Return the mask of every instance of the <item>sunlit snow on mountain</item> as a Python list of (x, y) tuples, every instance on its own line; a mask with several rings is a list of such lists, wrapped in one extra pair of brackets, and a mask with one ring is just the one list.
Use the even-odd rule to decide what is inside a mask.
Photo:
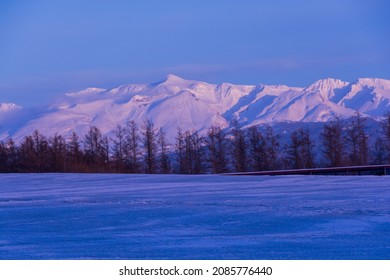
[(371, 78), (359, 79), (353, 82), (346, 82), (335, 79), (326, 79), (320, 80), (304, 88), (291, 87), (284, 85), (235, 85), (227, 83), (215, 84), (183, 79), (174, 75), (168, 75), (165, 80), (150, 84), (129, 84), (110, 89), (90, 88), (74, 93), (67, 93), (48, 106), (37, 108), (24, 109), (14, 104), (0, 103), (0, 137), (3, 139), (10, 136), (17, 140), (32, 133), (36, 129), (48, 137), (57, 133), (67, 136), (73, 131), (83, 136), (91, 125), (99, 127), (104, 134), (109, 134), (119, 124), (123, 124), (129, 120), (134, 120), (140, 124), (147, 120), (151, 120), (157, 128), (162, 127), (167, 133), (168, 139), (174, 139), (178, 128), (205, 133), (212, 124), (224, 128), (228, 127), (233, 119), (237, 119), (243, 127), (268, 123), (293, 122), (325, 122), (336, 116), (347, 118), (352, 116), (358, 111), (365, 117), (380, 119), (390, 108), (390, 80)]

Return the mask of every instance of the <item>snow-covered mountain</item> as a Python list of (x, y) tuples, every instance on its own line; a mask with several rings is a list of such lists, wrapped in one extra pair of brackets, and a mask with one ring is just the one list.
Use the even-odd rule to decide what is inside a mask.
[(362, 115), (372, 118), (381, 118), (390, 108), (390, 80), (372, 78), (360, 79), (354, 82), (345, 82), (334, 79), (320, 80), (305, 88), (290, 87), (283, 85), (235, 85), (227, 83), (215, 84), (183, 79), (170, 74), (162, 81), (150, 84), (130, 84), (111, 89), (89, 88), (78, 92), (66, 94), (45, 108), (25, 110), (18, 122), (13, 122), (6, 116), (12, 113), (24, 111), (14, 104), (0, 104), (0, 138), (11, 136), (17, 140), (37, 129), (43, 134), (49, 136), (58, 133), (67, 136), (73, 131), (83, 136), (91, 124), (99, 127), (104, 134), (108, 134), (114, 130), (117, 124), (123, 124), (130, 119), (141, 124), (146, 120), (151, 120), (157, 128), (162, 127), (167, 133), (168, 139), (174, 139), (178, 128), (194, 130), (205, 133), (212, 124), (227, 128), (232, 120), (237, 119), (243, 127), (267, 123), (290, 122), (324, 122), (336, 116), (351, 117), (358, 110)]
[(10, 132), (9, 129), (17, 118), (17, 114), (20, 114), (22, 111), (22, 107), (12, 103), (0, 103), (0, 140), (6, 138), (10, 136)]

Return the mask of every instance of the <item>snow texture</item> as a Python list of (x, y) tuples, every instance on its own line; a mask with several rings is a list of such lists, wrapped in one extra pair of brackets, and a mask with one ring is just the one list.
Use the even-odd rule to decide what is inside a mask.
[(1, 174), (0, 179), (0, 259), (7, 259), (390, 259), (390, 185), (387, 177), (280, 176), (247, 176), (238, 177), (210, 175), (197, 176), (169, 175), (58, 174)]
[(282, 85), (236, 85), (225, 83), (219, 85), (184, 79), (170, 74), (163, 81), (150, 84), (130, 84), (111, 89), (89, 88), (79, 92), (66, 94), (52, 104), (26, 112), (19, 107), (17, 111), (25, 117), (19, 122), (9, 122), (15, 117), (4, 119), (9, 110), (14, 111), (16, 105), (0, 104), (0, 135), (2, 139), (11, 136), (17, 141), (37, 129), (47, 137), (58, 133), (67, 137), (74, 131), (83, 137), (91, 125), (99, 127), (104, 135), (110, 135), (118, 123), (123, 125), (129, 120), (134, 120), (140, 124), (147, 120), (151, 120), (157, 128), (164, 128), (168, 138), (173, 144), (178, 128), (197, 131), (203, 135), (212, 124), (226, 129), (234, 118), (244, 127), (266, 123), (295, 122), (325, 122), (336, 116), (347, 118), (353, 116), (357, 110), (365, 117), (380, 119), (390, 108), (390, 81), (382, 79), (360, 79), (354, 82), (345, 82), (334, 79), (322, 79), (305, 88), (299, 88)]

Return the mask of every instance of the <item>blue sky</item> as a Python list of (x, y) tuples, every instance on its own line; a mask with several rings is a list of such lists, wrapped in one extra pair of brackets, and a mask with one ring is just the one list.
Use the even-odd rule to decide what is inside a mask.
[(240, 84), (285, 84), (293, 86), (305, 86), (321, 78), (332, 77), (352, 81), (360, 77), (376, 77), (390, 79), (390, 2), (385, 0), (244, 0), (240, 1), (222, 0), (203, 1), (199, 0), (114, 0), (110, 1), (96, 0), (1, 0), (0, 8), (0, 102), (12, 102), (26, 106), (47, 102), (56, 95), (89, 87), (99, 87), (108, 88), (127, 83), (150, 83), (163, 79), (169, 72), (186, 78), (201, 80), (213, 83), (228, 82)]

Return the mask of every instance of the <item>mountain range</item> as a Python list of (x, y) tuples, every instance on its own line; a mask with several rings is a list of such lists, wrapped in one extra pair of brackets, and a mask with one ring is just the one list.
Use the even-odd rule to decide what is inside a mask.
[(216, 84), (184, 79), (174, 75), (168, 75), (164, 80), (150, 84), (127, 84), (112, 89), (90, 88), (77, 92), (65, 94), (48, 105), (34, 108), (23, 108), (15, 104), (0, 103), (0, 140), (11, 136), (17, 141), (37, 130), (48, 137), (57, 133), (68, 137), (73, 130), (82, 137), (91, 125), (99, 127), (103, 134), (109, 135), (118, 125), (132, 119), (141, 124), (147, 120), (152, 121), (156, 128), (163, 128), (172, 142), (179, 128), (186, 130), (196, 130), (203, 135), (212, 124), (228, 129), (233, 119), (237, 119), (242, 127), (249, 127), (254, 125), (299, 122), (312, 123), (325, 122), (335, 117), (348, 118), (352, 116), (358, 111), (364, 116), (379, 121), (386, 112), (390, 110), (390, 80), (375, 78), (364, 78), (351, 82), (347, 82), (331, 78), (320, 80), (306, 87), (291, 87), (284, 85), (236, 85), (228, 83)]

